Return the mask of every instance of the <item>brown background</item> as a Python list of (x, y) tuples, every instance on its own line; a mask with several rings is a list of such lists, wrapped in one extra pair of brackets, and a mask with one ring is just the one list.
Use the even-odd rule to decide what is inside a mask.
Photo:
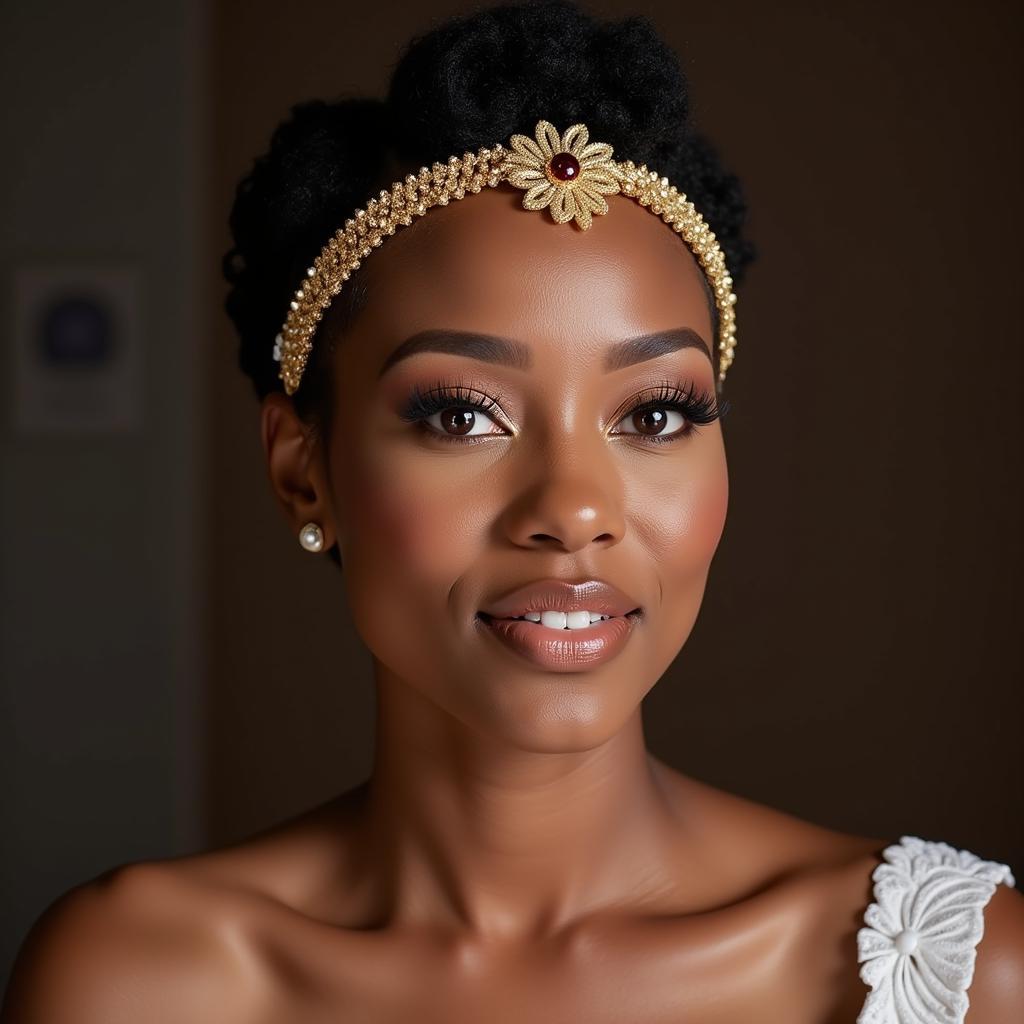
[[(598, 13), (646, 12), (682, 56), (692, 83), (696, 115), (746, 185), (760, 258), (739, 293), (737, 361), (726, 388), (733, 407), (725, 426), (732, 480), (729, 518), (696, 631), (644, 706), (650, 748), (684, 772), (825, 824), (880, 836), (923, 834), (1024, 865), (1024, 818), (1021, 814), (1020, 478), (1020, 104), (1016, 5), (802, 4), (592, 3)], [(373, 697), (367, 657), (352, 629), (333, 567), (300, 551), (272, 500), (258, 443), (257, 407), (234, 363), (234, 340), (218, 306), (220, 291), (211, 302), (210, 659), (205, 777), (207, 835), (217, 841), (233, 838), (361, 780), (369, 769)], [(225, 0), (216, 8), (210, 225), (223, 225), (235, 183), (293, 101), (354, 91), (379, 94), (403, 39), (465, 4), (359, 4), (307, 3), (301, 15), (274, 0)], [(210, 267), (228, 243), (225, 231), (210, 238)]]

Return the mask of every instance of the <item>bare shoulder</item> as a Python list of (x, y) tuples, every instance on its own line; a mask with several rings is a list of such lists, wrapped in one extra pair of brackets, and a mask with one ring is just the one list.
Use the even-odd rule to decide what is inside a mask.
[(974, 977), (967, 991), (970, 1002), (967, 1018), (971, 1024), (996, 1024), (1015, 1019), (1024, 1003), (1024, 894), (1000, 883), (984, 910), (984, 932), (977, 949)]
[(746, 887), (756, 896), (766, 895), (774, 922), (784, 922), (784, 940), (777, 946), (775, 975), (782, 990), (803, 993), (805, 1018), (837, 1024), (848, 1024), (856, 1018), (868, 992), (859, 975), (856, 937), (872, 895), (872, 874), (889, 842), (881, 837), (865, 836), (833, 829), (761, 803), (687, 779), (667, 775), (671, 787), (680, 787), (680, 802), (691, 809), (700, 808), (712, 825), (707, 831), (716, 837), (715, 863), (751, 880)]
[(65, 893), (40, 916), (24, 942), (16, 962), (0, 1018), (0, 1024), (102, 1024), (182, 1022), (229, 1024), (261, 1020), (277, 998), (274, 948), (276, 941), (302, 927), (312, 906), (320, 910), (327, 904), (321, 893), (334, 891), (340, 863), (338, 837), (362, 789), (358, 788), (231, 845), (184, 857), (122, 865)]
[(3, 1010), (3, 1024), (81, 1024), (150, 1021), (229, 1021), (246, 1019), (240, 996), (249, 991), (246, 953), (235, 940), (214, 894), (197, 884), (191, 873), (170, 861), (123, 865), (64, 894), (41, 915), (24, 942), (14, 968)]
[[(887, 849), (895, 840), (849, 834), (820, 826), (765, 806), (741, 800), (732, 805), (760, 837), (771, 837), (768, 844), (785, 868), (782, 874), (800, 880), (792, 890), (806, 912), (801, 917), (800, 983), (810, 992), (819, 980), (821, 1019), (834, 1023), (854, 1020), (869, 991), (860, 977), (856, 938), (869, 903), (875, 899), (873, 876)], [(1018, 1019), (1024, 1002), (1024, 893), (1000, 883), (983, 910), (983, 935), (977, 947), (974, 972), (967, 989), (969, 1001), (967, 1024), (999, 1024)]]

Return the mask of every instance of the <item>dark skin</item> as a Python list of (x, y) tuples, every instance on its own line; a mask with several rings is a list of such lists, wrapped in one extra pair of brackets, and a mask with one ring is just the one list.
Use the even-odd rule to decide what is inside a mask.
[[(399, 231), (365, 262), (369, 300), (337, 347), (333, 366), (337, 412), (327, 446), (296, 417), (290, 398), (275, 393), (262, 403), (262, 434), (271, 482), (294, 537), (311, 520), (340, 548), (346, 592), (355, 622), (373, 657), (379, 697), (375, 764), (370, 780), (324, 805), (235, 846), (190, 857), (126, 866), (65, 896), (39, 921), (19, 960), (4, 1022), (149, 1022), (567, 1022), (852, 1023), (867, 993), (856, 964), (855, 935), (871, 895), (870, 874), (889, 840), (831, 831), (712, 788), (670, 769), (645, 750), (639, 705), (690, 635), (723, 527), (728, 493), (725, 449), (717, 420), (656, 446), (629, 409), (663, 380), (714, 391), (710, 310), (696, 260), (666, 225), (627, 197), (614, 196), (588, 233), (521, 208), (519, 191), (503, 186), (440, 209)], [(548, 576), (610, 579), (642, 604), (644, 616), (620, 655), (584, 672), (551, 674), (523, 662), (482, 635), (474, 615), (495, 593)], [(970, 1024), (1005, 1024), (1024, 1002), (1024, 898), (1002, 886), (988, 904), (971, 995)], [(398, 416), (413, 386), (428, 389), (443, 378), (501, 401), (474, 418), (473, 442), (445, 440)], [(428, 328), (514, 337), (528, 347), (531, 366), (508, 367), (450, 352), (421, 352), (378, 373), (400, 341)], [(622, 339), (682, 327), (696, 331), (702, 342), (605, 373), (604, 351)], [(662, 434), (681, 430), (680, 416), (669, 415)]]

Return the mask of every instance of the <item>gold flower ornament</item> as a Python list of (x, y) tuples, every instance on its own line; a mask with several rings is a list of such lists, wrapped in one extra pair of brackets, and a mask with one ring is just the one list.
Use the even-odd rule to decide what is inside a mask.
[(582, 123), (573, 124), (561, 135), (549, 121), (541, 120), (536, 125), (534, 140), (522, 134), (511, 135), (509, 161), (512, 166), (506, 181), (526, 191), (522, 206), (529, 210), (541, 210), (548, 207), (555, 223), (566, 223), (574, 219), (582, 230), (590, 229), (593, 214), (604, 214), (609, 211), (605, 195), (620, 192), (620, 182), (611, 144), (598, 142), (588, 143), (588, 128)]

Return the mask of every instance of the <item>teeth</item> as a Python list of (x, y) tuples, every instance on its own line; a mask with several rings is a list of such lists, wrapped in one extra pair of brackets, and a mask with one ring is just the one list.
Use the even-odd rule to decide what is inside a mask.
[(610, 618), (610, 616), (586, 610), (580, 610), (567, 613), (551, 610), (542, 612), (530, 612), (518, 618), (541, 624), (549, 628), (564, 629), (581, 629), (588, 628), (592, 623)]

